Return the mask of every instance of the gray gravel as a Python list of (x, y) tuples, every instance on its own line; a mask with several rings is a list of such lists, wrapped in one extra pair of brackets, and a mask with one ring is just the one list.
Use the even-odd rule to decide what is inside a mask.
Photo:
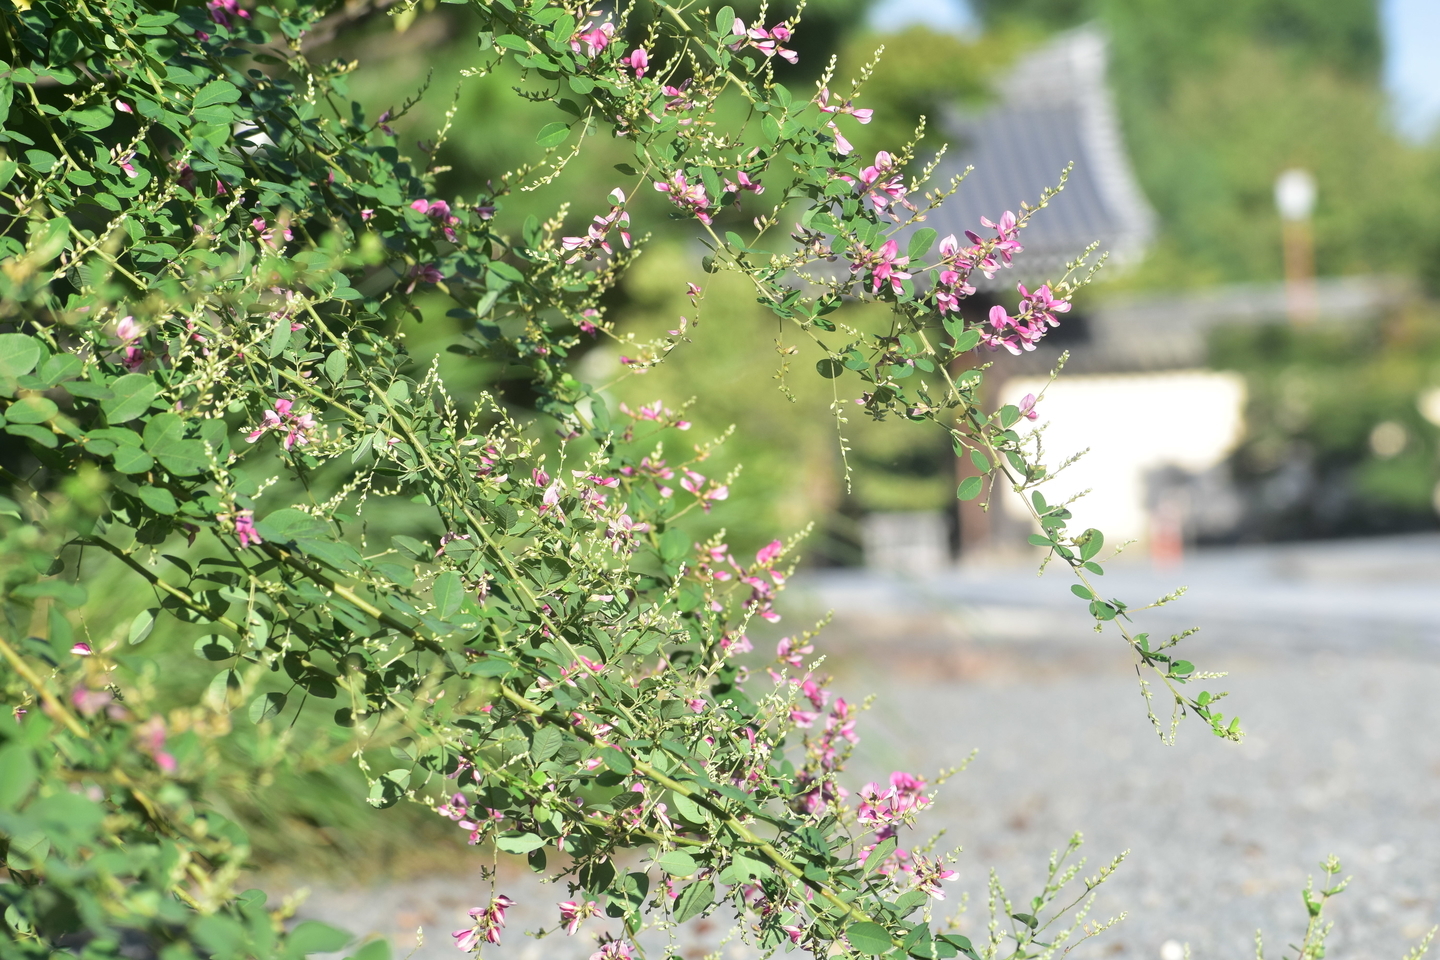
[[(1147, 721), (1133, 671), (1115, 637), (1094, 635), (1061, 570), (1036, 579), (1033, 566), (991, 567), (903, 579), (853, 570), (797, 577), (784, 627), (797, 630), (809, 615), (833, 608), (837, 621), (825, 635), (836, 690), (848, 697), (875, 692), (875, 706), (863, 719), (853, 785), (896, 768), (930, 774), (980, 750), (970, 769), (948, 783), (923, 824), (947, 830), (941, 845), (963, 845), (955, 891), (969, 890), (968, 931), (982, 930), (985, 877), (992, 866), (1016, 896), (1027, 898), (1051, 850), (1083, 830), (1091, 869), (1127, 848), (1131, 857), (1101, 893), (1094, 915), (1130, 914), (1118, 928), (1076, 949), (1076, 957), (1159, 960), (1166, 940), (1189, 944), (1196, 960), (1253, 957), (1255, 929), (1263, 927), (1272, 958), (1299, 938), (1306, 918), (1298, 891), (1326, 854), (1337, 854), (1355, 880), (1333, 906), (1332, 957), (1396, 960), (1440, 917), (1440, 737), (1440, 537), (1409, 538), (1198, 552), (1179, 570), (1155, 571), (1140, 563), (1115, 567), (1105, 582), (1117, 596), (1142, 603), (1187, 582), (1192, 590), (1182, 603), (1142, 615), (1141, 627), (1160, 634), (1198, 624), (1202, 632), (1186, 643), (1197, 665), (1232, 673), (1207, 688), (1228, 690), (1249, 735), (1241, 746), (1218, 741), (1196, 722), (1183, 723), (1177, 745), (1163, 746)], [(473, 875), (341, 890), (316, 887), (300, 914), (392, 937), (400, 957), (410, 952), (420, 925), (427, 941), (416, 957), (455, 957), (448, 933), (489, 888)], [(528, 960), (589, 955), (591, 942), (526, 939), (520, 931), (553, 921), (553, 903), (567, 897), (511, 865), (502, 867), (501, 889), (520, 899), (505, 945), (484, 955)], [(716, 948), (717, 928), (683, 936), (679, 952), (697, 958)], [(735, 960), (748, 954), (729, 945), (720, 954)]]

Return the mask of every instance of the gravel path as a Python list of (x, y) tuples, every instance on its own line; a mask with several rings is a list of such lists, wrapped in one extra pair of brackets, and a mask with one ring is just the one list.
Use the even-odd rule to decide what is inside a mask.
[[(853, 785), (896, 768), (931, 774), (980, 751), (968, 770), (947, 783), (923, 825), (947, 831), (941, 846), (963, 845), (955, 891), (969, 891), (968, 932), (984, 929), (985, 877), (993, 866), (1016, 898), (1028, 897), (1049, 852), (1083, 830), (1091, 869), (1128, 847), (1130, 859), (1102, 890), (1093, 916), (1130, 915), (1118, 928), (1076, 949), (1076, 957), (1159, 960), (1166, 941), (1188, 942), (1197, 960), (1252, 957), (1255, 929), (1263, 928), (1272, 958), (1299, 938), (1306, 918), (1298, 891), (1326, 854), (1337, 854), (1355, 880), (1333, 906), (1332, 955), (1354, 960), (1396, 960), (1440, 915), (1440, 570), (1440, 537), (1197, 552), (1177, 571), (1117, 566), (1105, 580), (1118, 596), (1142, 603), (1186, 582), (1192, 589), (1183, 603), (1147, 614), (1142, 626), (1159, 634), (1198, 624), (1203, 631), (1189, 642), (1190, 660), (1232, 674), (1208, 687), (1228, 690), (1249, 735), (1242, 746), (1220, 742), (1194, 721), (1182, 724), (1178, 745), (1163, 746), (1147, 721), (1134, 676), (1115, 637), (1093, 635), (1059, 570), (1037, 580), (1032, 567), (950, 571), (916, 581), (843, 570), (798, 578), (784, 626), (797, 630), (808, 614), (833, 608), (837, 621), (826, 633), (836, 691), (878, 697), (862, 722)], [(415, 957), (457, 957), (447, 935), (489, 886), (474, 876), (313, 892), (300, 914), (391, 937), (403, 958), (423, 925), (426, 941)], [(505, 945), (484, 955), (530, 960), (588, 956), (590, 942), (526, 939), (519, 931), (553, 922), (553, 903), (567, 897), (513, 868), (502, 871), (502, 889), (519, 899)], [(688, 959), (715, 950), (719, 928), (687, 934), (677, 946)], [(729, 960), (750, 955), (730, 944), (719, 951)]]

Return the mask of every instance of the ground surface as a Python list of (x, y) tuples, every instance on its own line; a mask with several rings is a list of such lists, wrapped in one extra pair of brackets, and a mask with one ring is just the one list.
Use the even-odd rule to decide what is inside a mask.
[[(1148, 723), (1133, 673), (1115, 637), (1093, 635), (1060, 570), (1037, 579), (1032, 568), (993, 567), (905, 579), (848, 570), (798, 578), (784, 626), (798, 630), (808, 615), (833, 608), (837, 622), (826, 634), (837, 692), (878, 697), (864, 719), (853, 787), (896, 768), (929, 774), (980, 751), (967, 771), (948, 783), (925, 823), (948, 831), (941, 845), (964, 846), (951, 904), (970, 891), (969, 932), (983, 928), (984, 878), (993, 866), (1014, 894), (1027, 898), (1050, 850), (1083, 830), (1091, 868), (1128, 847), (1131, 857), (1102, 892), (1094, 916), (1130, 913), (1123, 925), (1076, 950), (1077, 957), (1158, 960), (1166, 940), (1188, 943), (1196, 960), (1252, 957), (1256, 927), (1263, 928), (1272, 958), (1298, 939), (1305, 917), (1298, 891), (1326, 853), (1337, 854), (1355, 880), (1335, 904), (1331, 957), (1396, 960), (1440, 915), (1440, 537), (1198, 552), (1177, 570), (1117, 565), (1105, 579), (1111, 594), (1141, 605), (1183, 583), (1192, 588), (1183, 602), (1140, 617), (1156, 637), (1197, 624), (1203, 630), (1186, 644), (1198, 667), (1232, 672), (1207, 688), (1228, 690), (1249, 734), (1242, 746), (1220, 742), (1193, 720), (1182, 723), (1177, 745), (1163, 746)], [(397, 958), (409, 954), (421, 925), (426, 938), (416, 957), (455, 957), (448, 933), (489, 890), (477, 877), (460, 875), (421, 882), (313, 891), (301, 914), (394, 938)], [(519, 899), (504, 946), (484, 955), (531, 960), (589, 955), (594, 941), (525, 938), (520, 931), (554, 923), (553, 903), (567, 897), (517, 871), (504, 871), (500, 889)], [(719, 928), (682, 937), (679, 952), (696, 957), (715, 949)], [(737, 960), (749, 952), (729, 944), (720, 955)]]

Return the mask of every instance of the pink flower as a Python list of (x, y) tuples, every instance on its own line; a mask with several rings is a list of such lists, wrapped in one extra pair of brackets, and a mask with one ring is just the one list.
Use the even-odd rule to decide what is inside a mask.
[(140, 741), (140, 749), (151, 756), (158, 766), (166, 773), (174, 772), (178, 765), (174, 756), (165, 750), (167, 734), (165, 722), (161, 716), (155, 714), (146, 722), (135, 728), (135, 732)]
[(311, 431), (315, 429), (316, 424), (311, 414), (298, 415), (292, 412), (293, 401), (281, 398), (274, 401), (274, 409), (265, 411), (262, 424), (246, 436), (249, 443), (254, 443), (269, 430), (283, 431), (285, 435), (282, 443), (285, 450), (290, 451), (295, 445), (305, 445), (309, 443)]
[(1034, 394), (1027, 394), (1021, 401), (1018, 407), (1021, 416), (1031, 420), (1037, 419), (1038, 414), (1035, 408), (1037, 400)]
[(230, 18), (249, 19), (251, 15), (248, 11), (240, 8), (236, 0), (209, 0), (206, 5), (212, 20), (221, 26), (228, 28), (232, 25)]
[[(266, 219), (257, 217), (252, 220), (251, 226), (259, 235), (259, 239), (262, 245), (277, 250), (279, 245), (275, 238), (275, 229), (268, 227)], [(293, 240), (293, 234), (287, 224), (280, 227), (282, 237), (287, 242)]]
[(1053, 314), (1068, 312), (1072, 307), (1068, 300), (1054, 298), (1048, 284), (1042, 285), (1032, 293), (1022, 284), (1017, 284), (1017, 289), (1022, 297), (1018, 309), (1021, 314), (1028, 314), (1052, 327), (1058, 327), (1059, 321)]
[(737, 17), (732, 28), (732, 35), (741, 39), (729, 45), (732, 51), (748, 45), (768, 57), (779, 56), (792, 64), (798, 63), (798, 53), (779, 44), (789, 42), (793, 34), (787, 22), (782, 22), (767, 30), (757, 24), (747, 30), (742, 20)]
[(131, 316), (125, 316), (118, 321), (115, 328), (115, 335), (122, 344), (138, 338), (144, 334), (144, 328)]
[(92, 648), (87, 643), (81, 642), (77, 642), (71, 647), (70, 651), (73, 655), (85, 657), (91, 656), (93, 652)]
[(450, 205), (442, 200), (429, 201), (423, 198), (416, 200), (410, 205), (411, 209), (426, 216), (440, 225), (447, 239), (452, 243), (456, 242), (457, 238), (454, 228), (460, 222), (458, 217), (452, 215)]
[(412, 279), (405, 292), (411, 293), (419, 282), (438, 284), (446, 278), (437, 265), (431, 263), (421, 264), (417, 263), (410, 268), (408, 276)]
[(893, 157), (888, 152), (880, 151), (876, 156), (874, 164), (865, 168), (860, 172), (858, 181), (844, 174), (838, 178), (854, 186), (857, 193), (868, 197), (877, 209), (883, 210), (897, 203), (908, 206), (907, 191), (903, 185), (903, 177), (896, 171)]
[(724, 182), (725, 191), (733, 193), (750, 192), (758, 195), (764, 192), (764, 185), (752, 181), (743, 170), (736, 173), (736, 181), (732, 183), (728, 178)]
[(607, 215), (596, 215), (585, 237), (574, 236), (562, 238), (562, 249), (572, 254), (565, 262), (573, 263), (581, 259), (591, 260), (598, 256), (596, 249), (602, 250), (608, 255), (614, 253), (607, 239), (612, 229), (618, 229), (622, 243), (627, 250), (631, 245), (630, 216), (624, 205), (626, 201), (625, 195), (619, 187), (608, 195), (612, 207)]
[(702, 183), (690, 184), (683, 171), (677, 170), (668, 181), (658, 181), (653, 185), (657, 191), (669, 194), (672, 202), (682, 209), (686, 209), (705, 224), (709, 225), (713, 221), (708, 211), (711, 202)]
[(644, 47), (638, 47), (627, 56), (621, 59), (621, 63), (629, 66), (634, 72), (637, 79), (642, 78), (648, 69), (648, 54)]
[(596, 913), (599, 905), (594, 901), (579, 902), (575, 901), (566, 901), (558, 904), (561, 922), (565, 925), (567, 934), (573, 936), (583, 921)]
[(468, 915), (476, 922), (469, 928), (453, 932), (451, 936), (455, 939), (457, 948), (467, 952), (475, 952), (482, 943), (501, 944), (500, 931), (504, 926), (506, 910), (517, 902), (504, 895), (498, 895), (491, 900), (489, 907), (485, 908), (478, 907), (470, 910)]
[(842, 156), (847, 156), (854, 152), (854, 147), (843, 134), (834, 122), (830, 121), (826, 125), (833, 135), (835, 146), (835, 152)]
[(856, 254), (851, 266), (851, 273), (855, 274), (869, 269), (873, 293), (878, 293), (883, 284), (888, 282), (893, 292), (898, 295), (903, 293), (902, 281), (911, 278), (911, 274), (898, 268), (908, 265), (908, 257), (898, 256), (898, 242), (891, 238), (878, 251), (870, 252), (859, 246), (855, 248)]
[(781, 930), (787, 934), (791, 940), (792, 944), (798, 944), (803, 934), (803, 928), (796, 926), (782, 926)]
[(790, 637), (780, 639), (776, 649), (777, 657), (783, 662), (793, 667), (802, 667), (804, 656), (814, 652), (813, 645), (805, 644)]
[(241, 510), (236, 513), (233, 519), (235, 533), (242, 549), (264, 542), (254, 527), (252, 510)]
[(118, 166), (131, 178), (138, 176), (138, 172), (135, 167), (131, 162), (135, 155), (131, 152), (120, 158), (116, 161)]
[(129, 104), (122, 100), (116, 99), (114, 102), (114, 108), (122, 113), (133, 114), (133, 109)]
[(591, 955), (589, 960), (634, 960), (633, 948), (624, 940), (611, 940), (600, 945), (600, 949)]
[(757, 552), (756, 557), (756, 563), (763, 566), (769, 564), (778, 559), (783, 551), (783, 542), (777, 538)]
[(585, 48), (585, 55), (592, 59), (605, 50), (612, 41), (614, 36), (614, 25), (608, 22), (604, 23), (597, 27), (593, 26), (593, 22), (587, 22), (583, 28), (572, 37), (569, 44), (573, 52), (580, 53), (582, 44)]
[(868, 124), (873, 117), (873, 110), (869, 108), (855, 108), (852, 101), (847, 100), (842, 104), (829, 105), (829, 94), (828, 88), (822, 88), (817, 100), (817, 105), (821, 112), (832, 114), (846, 114), (854, 116), (860, 124)]
[(940, 881), (950, 881), (958, 878), (958, 872), (946, 868), (938, 858), (932, 861), (925, 857), (917, 855), (911, 868), (917, 887), (937, 900), (945, 900), (945, 894), (940, 885)]

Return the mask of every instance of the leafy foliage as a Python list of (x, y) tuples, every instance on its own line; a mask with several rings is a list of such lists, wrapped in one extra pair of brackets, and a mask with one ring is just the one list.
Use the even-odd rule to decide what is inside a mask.
[[(957, 187), (921, 192), (926, 170), (906, 179), (914, 144), (865, 164), (843, 141), (858, 89), (797, 96), (775, 78), (794, 28), (651, 4), (641, 48), (622, 49), (625, 25), (586, 19), (583, 6), (502, 0), (477, 5), (479, 75), (507, 61), (519, 72), (518, 97), (553, 103), (573, 119), (536, 130), (544, 156), (471, 197), (438, 197), (436, 157), (457, 116), (414, 158), (403, 153), (385, 115), (370, 118), (347, 98), (350, 64), (307, 59), (304, 38), (344, 28), (356, 11), (323, 5), (245, 10), (229, 0), (167, 8), (119, 0), (105, 7), (34, 0), (8, 4), (4, 33), (0, 357), (5, 432), (17, 445), (3, 476), (6, 694), (0, 822), (8, 865), (3, 956), (117, 955), (133, 937), (164, 944), (165, 956), (294, 956), (342, 949), (342, 933), (304, 923), (288, 932), (260, 895), (232, 893), (248, 842), (207, 804), (203, 780), (232, 721), (274, 733), (303, 713), (330, 714), (332, 756), (355, 755), (374, 808), (422, 802), (483, 841), (568, 881), (634, 932), (725, 908), (743, 915), (759, 945), (932, 957), (1035, 956), (1073, 869), (1059, 870), (1010, 934), (980, 949), (919, 913), (950, 873), (942, 860), (900, 852), (895, 835), (929, 802), (924, 781), (899, 773), (851, 809), (837, 780), (854, 739), (853, 710), (806, 668), (807, 635), (782, 640), (763, 693), (741, 658), (754, 617), (773, 619), (794, 539), (738, 559), (718, 534), (697, 544), (690, 519), (726, 496), (731, 478), (702, 474), (716, 441), (665, 457), (687, 422), (662, 404), (619, 411), (568, 362), (591, 335), (619, 338), (631, 373), (650, 369), (683, 341), (683, 329), (643, 342), (611, 330), (601, 298), (633, 258), (630, 194), (658, 192), (709, 248), (701, 270), (734, 272), (780, 323), (782, 356), (857, 396), (832, 407), (936, 428), (982, 472), (957, 493), (968, 500), (1008, 487), (1025, 493), (1050, 554), (1073, 569), (1096, 627), (1115, 626), (1144, 671), (1220, 736), (1238, 739), (1239, 727), (1187, 684), (1208, 675), (1128, 626), (1133, 609), (1100, 591), (1102, 535), (1068, 531), (1069, 511), (1034, 489), (1051, 475), (1021, 408), (981, 409), (976, 347), (1029, 349), (1087, 276), (1081, 267), (977, 325), (957, 313), (971, 272), (998, 273), (1021, 251), (1020, 232), (1053, 193), (961, 240), (905, 226)], [(523, 423), (495, 397), (461, 408), (437, 371), (414, 365), (396, 326), (423, 298), (443, 297), (467, 331), (452, 351), (527, 377), (543, 421)], [(594, 131), (609, 131), (632, 151), (610, 196), (575, 198), (592, 221), (583, 236), (563, 236), (564, 215), (506, 220), (507, 197), (560, 176)], [(158, 619), (195, 625), (194, 655), (209, 667), (183, 723), (154, 711), (128, 648), (145, 645)], [(97, 557), (154, 599), (133, 622), (90, 628), (81, 566)], [(466, 949), (497, 940), (508, 898), (497, 896), (456, 939)], [(376, 503), (424, 510), (405, 530), (386, 531)], [(720, 212), (737, 203), (758, 216), (733, 230)], [(883, 304), (864, 313), (843, 309), (852, 298)], [(775, 227), (798, 217), (789, 241)]]

